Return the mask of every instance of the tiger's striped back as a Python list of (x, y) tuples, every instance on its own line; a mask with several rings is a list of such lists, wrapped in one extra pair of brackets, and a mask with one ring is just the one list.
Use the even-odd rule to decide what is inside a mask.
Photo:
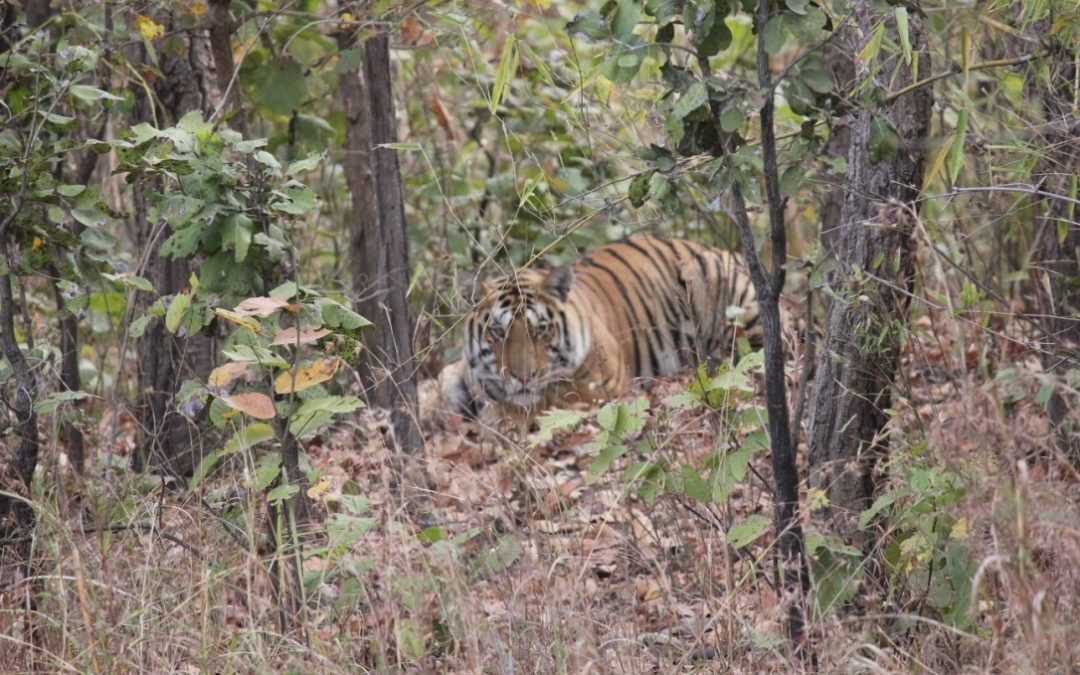
[[(685, 240), (638, 235), (598, 248), (573, 265), (548, 272), (529, 270), (489, 282), (490, 291), (466, 319), (464, 358), (446, 369), (441, 379), (444, 395), (459, 412), (474, 412), (482, 402), (532, 409), (570, 401), (608, 399), (624, 394), (633, 378), (669, 376), (712, 357), (729, 354), (739, 333), (756, 341), (759, 331), (755, 294), (738, 255)], [(740, 307), (738, 318), (728, 317), (729, 307)]]

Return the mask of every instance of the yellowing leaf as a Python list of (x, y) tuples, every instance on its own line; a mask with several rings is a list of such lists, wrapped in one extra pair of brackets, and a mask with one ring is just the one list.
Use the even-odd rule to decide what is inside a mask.
[(275, 393), (286, 394), (301, 391), (317, 385), (332, 378), (340, 366), (341, 360), (335, 357), (328, 357), (316, 361), (311, 365), (297, 368), (281, 373), (275, 378), (274, 385)]
[(275, 417), (276, 413), (273, 402), (268, 395), (258, 392), (249, 392), (221, 398), (226, 405), (258, 419), (271, 419)]
[(233, 313), (238, 316), (254, 316), (265, 317), (269, 316), (278, 310), (289, 306), (286, 301), (276, 298), (268, 296), (263, 296), (245, 299), (233, 309)]
[(134, 23), (136, 28), (145, 39), (150, 40), (163, 36), (165, 31), (164, 26), (141, 14), (135, 16)]
[(188, 3), (188, 10), (197, 20), (202, 18), (207, 13), (208, 9), (207, 3), (203, 0), (195, 0)]
[(970, 523), (966, 517), (962, 517), (957, 520), (951, 529), (950, 538), (954, 540), (961, 540), (967, 537), (970, 527)]
[(329, 478), (324, 476), (315, 484), (310, 487), (307, 491), (307, 496), (312, 499), (315, 499), (328, 491), (332, 484), (332, 482)]
[(231, 362), (216, 368), (211, 372), (208, 379), (208, 383), (211, 387), (220, 388), (226, 387), (247, 371), (249, 363), (240, 362)]
[(329, 329), (310, 330), (299, 333), (297, 328), (290, 327), (283, 330), (273, 337), (271, 345), (287, 345), (306, 344), (314, 342), (331, 333)]
[(261, 325), (257, 320), (241, 315), (226, 309), (216, 308), (214, 311), (216, 315), (222, 318), (255, 332), (259, 332)]

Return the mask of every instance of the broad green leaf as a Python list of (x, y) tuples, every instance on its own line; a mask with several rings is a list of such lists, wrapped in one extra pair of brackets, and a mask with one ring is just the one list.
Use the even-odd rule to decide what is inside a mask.
[(232, 247), (234, 251), (234, 259), (237, 264), (242, 263), (247, 257), (252, 240), (254, 228), (254, 224), (249, 217), (242, 213), (236, 213), (225, 219), (222, 228), (222, 244), (225, 249)]
[(110, 93), (95, 87), (87, 85), (74, 84), (70, 86), (69, 91), (71, 95), (83, 101), (90, 102), (104, 100), (123, 101), (122, 97)]
[(563, 431), (573, 428), (585, 418), (585, 414), (577, 411), (561, 409), (555, 409), (545, 412), (539, 419), (539, 430), (529, 439), (529, 447), (535, 447), (542, 443), (551, 441), (554, 433), (558, 431)]
[(255, 477), (254, 490), (261, 491), (266, 489), (273, 481), (277, 479), (281, 471), (281, 453), (277, 451), (271, 451), (262, 456), (257, 462), (255, 469)]
[(257, 94), (260, 103), (273, 112), (282, 115), (290, 115), (302, 105), (308, 96), (307, 82), (301, 65), (293, 58), (283, 55), (274, 63), (265, 65), (262, 70), (263, 74), (253, 89)]
[(588, 480), (593, 483), (602, 476), (616, 459), (628, 451), (628, 447), (621, 444), (608, 445), (600, 451), (593, 460), (588, 469)]
[[(317, 153), (313, 153), (303, 159), (295, 161), (289, 164), (286, 174), (291, 177), (296, 177), (301, 174), (311, 171), (317, 167), (324, 159), (326, 155), (324, 151)], [(333, 131), (332, 127), (330, 130)]]
[(323, 325), (328, 328), (348, 331), (366, 328), (374, 325), (364, 317), (335, 301), (328, 298), (318, 298), (315, 303), (320, 311)]
[(165, 325), (167, 330), (171, 333), (176, 334), (179, 328), (192, 304), (192, 293), (179, 293), (174, 296), (169, 305), (165, 317)]
[(708, 97), (705, 83), (700, 81), (695, 81), (684, 91), (676, 103), (672, 110), (671, 117), (680, 120), (707, 103)]
[(743, 548), (765, 534), (771, 527), (771, 521), (768, 517), (758, 514), (752, 514), (743, 522), (732, 527), (726, 534), (726, 540), (729, 545), (736, 549)]
[(639, 3), (637, 0), (620, 0), (611, 23), (611, 29), (614, 39), (621, 41), (625, 41), (633, 32), (638, 22), (640, 14)]
[(726, 132), (730, 133), (742, 128), (746, 123), (747, 119), (744, 113), (736, 107), (730, 107), (723, 111), (720, 118), (721, 129)]
[(299, 491), (299, 486), (292, 484), (284, 484), (276, 487), (267, 493), (266, 498), (268, 502), (275, 503), (282, 502), (290, 498)]
[(34, 407), (35, 411), (40, 414), (50, 414), (63, 404), (68, 402), (82, 400), (91, 397), (89, 393), (82, 391), (64, 391), (57, 392), (35, 402)]
[(632, 180), (628, 189), (627, 197), (631, 203), (635, 208), (639, 208), (645, 203), (648, 198), (650, 181), (654, 173), (652, 170), (639, 174)]
[(315, 399), (304, 402), (291, 417), (289, 429), (296, 438), (304, 438), (318, 431), (321, 427), (332, 419), (333, 415), (348, 413), (363, 407), (363, 402), (355, 396), (331, 396)]

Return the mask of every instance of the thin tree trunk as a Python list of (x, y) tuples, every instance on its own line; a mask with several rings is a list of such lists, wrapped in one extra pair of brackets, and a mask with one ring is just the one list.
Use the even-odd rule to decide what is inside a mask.
[[(876, 489), (875, 468), (888, 449), (883, 435), (913, 276), (912, 227), (918, 193), (922, 183), (932, 104), (932, 88), (923, 87), (894, 100), (883, 108), (859, 109), (852, 124), (847, 179), (848, 185), (835, 255), (841, 266), (816, 368), (808, 457), (809, 485), (828, 494), (828, 505), (812, 514), (851, 543), (869, 554), (876, 538), (858, 527), (857, 518), (872, 502)], [(894, 11), (883, 11), (866, 4), (855, 6), (854, 24), (844, 38), (849, 52), (857, 54), (880, 22), (885, 21), (887, 39), (899, 45)], [(913, 63), (904, 63), (898, 46), (893, 54), (880, 53), (868, 74), (861, 63), (859, 77), (873, 77), (884, 90), (895, 90), (912, 82)], [(920, 76), (931, 72), (921, 13), (917, 8), (908, 11), (910, 40)], [(896, 150), (872, 157), (870, 150), (887, 145), (890, 125), (895, 134)]]
[[(347, 121), (347, 152), (344, 164), (353, 204), (353, 231), (351, 250), (356, 310), (374, 323), (375, 327), (365, 334), (365, 360), (358, 370), (371, 404), (390, 410), (397, 455), (397, 480), (412, 484), (419, 482), (408, 457), (418, 450), (422, 442), (416, 412), (415, 365), (412, 352), (412, 326), (406, 292), (409, 276), (408, 258), (401, 181), (396, 151), (384, 145), (394, 143), (397, 137), (387, 33), (381, 33), (368, 39), (363, 46), (363, 73), (343, 72), (340, 80)], [(339, 45), (344, 49), (354, 47), (353, 36), (339, 35)]]

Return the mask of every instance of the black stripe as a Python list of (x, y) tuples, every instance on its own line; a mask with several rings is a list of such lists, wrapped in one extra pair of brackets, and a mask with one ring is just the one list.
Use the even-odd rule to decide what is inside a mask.
[(585, 266), (591, 267), (606, 272), (618, 290), (625, 305), (626, 311), (631, 313), (636, 321), (630, 325), (630, 341), (631, 345), (634, 349), (634, 366), (638, 372), (634, 376), (645, 374), (645, 362), (642, 358), (642, 352), (638, 346), (634, 333), (634, 323), (641, 326), (640, 317), (634, 310), (634, 303), (618, 275), (602, 265), (597, 265), (593, 260), (585, 260)]
[[(664, 320), (670, 324), (670, 318), (665, 310), (665, 304), (659, 300), (664, 296), (656, 287), (651, 278), (648, 284), (638, 272), (613, 246), (608, 252), (632, 274), (641, 290), (638, 295), (642, 306), (649, 320), (648, 335), (655, 339), (649, 339), (650, 361), (652, 368), (651, 375), (661, 375), (665, 374), (660, 366), (658, 351), (664, 353), (669, 351), (663, 343), (662, 327), (656, 320), (649, 306), (651, 299), (659, 302), (661, 311), (665, 313)], [(677, 346), (673, 343), (672, 350)]]

